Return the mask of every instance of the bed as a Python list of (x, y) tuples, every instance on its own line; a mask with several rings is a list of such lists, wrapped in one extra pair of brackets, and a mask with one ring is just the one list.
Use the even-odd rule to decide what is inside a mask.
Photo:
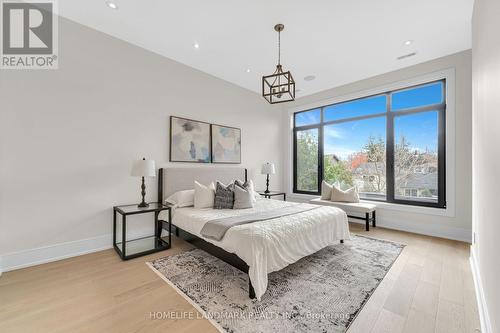
[[(231, 227), (220, 241), (202, 237), (201, 232), (204, 225), (211, 220), (258, 213), (294, 206), (300, 204), (262, 198), (258, 198), (254, 207), (249, 209), (197, 209), (193, 207), (175, 208), (172, 214), (172, 224), (175, 228), (176, 235), (243, 271), (249, 275), (249, 296), (259, 300), (266, 291), (269, 273), (280, 270), (302, 258), (312, 254), (325, 247), (350, 238), (346, 213), (339, 208), (322, 206), (311, 206), (305, 211), (289, 215)], [(246, 180), (246, 169), (240, 168), (160, 168), (158, 193), (160, 202), (178, 190), (192, 189), (194, 180), (207, 184), (217, 180), (228, 184), (236, 179)], [(159, 219), (164, 220), (161, 213)]]

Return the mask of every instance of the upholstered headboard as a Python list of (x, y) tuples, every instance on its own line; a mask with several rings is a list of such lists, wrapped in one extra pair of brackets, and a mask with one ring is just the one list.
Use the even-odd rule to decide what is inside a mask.
[(206, 185), (212, 182), (220, 181), (227, 184), (237, 179), (247, 181), (247, 169), (239, 167), (185, 167), (177, 167), (173, 168), (159, 168), (158, 185), (158, 202), (162, 202), (175, 192), (194, 188), (194, 180)]

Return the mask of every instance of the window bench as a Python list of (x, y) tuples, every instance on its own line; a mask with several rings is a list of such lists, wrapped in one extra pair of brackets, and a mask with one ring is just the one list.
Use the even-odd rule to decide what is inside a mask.
[[(333, 206), (344, 210), (349, 218), (364, 220), (365, 222), (365, 227), (366, 231), (369, 231), (370, 226), (369, 224), (371, 220), (372, 226), (376, 228), (376, 205), (369, 203), (355, 203), (337, 202), (333, 202), (328, 200), (324, 200), (317, 198), (310, 200), (311, 205), (312, 204), (328, 206)], [(357, 214), (364, 214), (364, 217), (358, 216)], [(357, 215), (351, 215), (355, 214)]]

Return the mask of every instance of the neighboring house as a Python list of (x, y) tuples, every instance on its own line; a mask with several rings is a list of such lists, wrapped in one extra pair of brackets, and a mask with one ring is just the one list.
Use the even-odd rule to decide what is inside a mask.
[(428, 198), (437, 197), (437, 193), (438, 191), (437, 187), (438, 183), (437, 177), (438, 175), (436, 171), (429, 173), (415, 173), (411, 174), (404, 180), (399, 182), (397, 188), (399, 189), (400, 195), (407, 197), (426, 197)]
[(413, 173), (428, 174), (433, 173), (437, 173), (437, 165), (436, 167), (437, 161), (435, 161), (433, 162), (427, 163), (417, 166), (414, 167)]
[(361, 164), (353, 170), (353, 180), (354, 184), (360, 191), (365, 192), (382, 192), (385, 188), (385, 178), (386, 168), (385, 163), (381, 162), (367, 162)]
[[(417, 166), (415, 166), (409, 174), (399, 178), (397, 186), (397, 191), (396, 195), (408, 197), (433, 198), (437, 198), (437, 187), (438, 183), (437, 178), (437, 168), (434, 163), (427, 163)], [(353, 170), (353, 184), (362, 192), (368, 192), (379, 193), (385, 189), (385, 180), (386, 168), (385, 163), (380, 163), (369, 162), (360, 164), (357, 168)]]

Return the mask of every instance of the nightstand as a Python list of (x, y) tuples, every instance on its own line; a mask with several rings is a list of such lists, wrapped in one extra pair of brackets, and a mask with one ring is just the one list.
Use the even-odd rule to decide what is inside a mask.
[[(113, 207), (113, 246), (116, 251), (123, 260), (126, 260), (168, 249), (171, 247), (171, 207), (158, 203), (150, 203), (148, 207), (140, 208), (136, 204), (116, 206)], [(126, 235), (127, 216), (139, 214), (143, 214), (146, 213), (154, 213), (154, 218), (155, 234), (151, 236), (131, 240), (127, 240)], [(121, 242), (117, 243), (116, 236), (117, 214), (122, 215), (122, 238)], [(163, 222), (168, 223), (168, 236), (161, 237), (162, 225)], [(158, 217), (161, 211), (168, 211), (168, 221), (159, 220)]]
[(266, 198), (271, 199), (271, 197), (278, 196), (283, 196), (283, 200), (286, 201), (286, 193), (284, 192), (271, 191), (267, 193), (266, 193), (263, 191), (257, 191), (258, 194), (265, 197)]

